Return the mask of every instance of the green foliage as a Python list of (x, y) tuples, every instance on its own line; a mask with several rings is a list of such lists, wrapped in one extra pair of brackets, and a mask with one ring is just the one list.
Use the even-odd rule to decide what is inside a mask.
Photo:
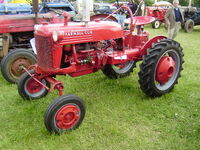
[[(176, 40), (181, 43), (185, 56), (184, 70), (178, 84), (175, 87), (170, 93), (158, 98), (152, 99), (144, 95), (139, 87), (137, 74), (139, 70), (139, 61), (137, 67), (130, 76), (122, 79), (115, 80), (111, 80), (105, 77), (100, 70), (96, 73), (75, 78), (67, 76), (58, 76), (57, 79), (63, 81), (65, 88), (63, 93), (68, 94), (68, 93), (78, 95), (85, 101), (87, 108), (86, 116), (82, 124), (77, 130), (57, 136), (48, 133), (43, 123), (43, 115), (47, 107), (58, 95), (57, 91), (54, 92), (41, 99), (33, 101), (25, 101), (19, 96), (16, 85), (12, 85), (6, 82), (0, 72), (0, 87), (1, 91), (0, 98), (0, 149), (3, 150), (138, 150), (200, 150), (200, 125), (200, 94), (199, 90), (200, 72), (200, 66), (199, 55), (200, 57), (199, 43), (200, 27), (195, 27), (194, 33), (186, 33), (182, 30), (177, 36)], [(151, 37), (158, 35), (166, 35), (166, 31), (163, 27), (157, 30), (147, 27), (145, 29), (150, 32)]]
[(194, 0), (193, 4), (192, 2), (193, 6), (199, 7), (200, 9), (200, 0)]

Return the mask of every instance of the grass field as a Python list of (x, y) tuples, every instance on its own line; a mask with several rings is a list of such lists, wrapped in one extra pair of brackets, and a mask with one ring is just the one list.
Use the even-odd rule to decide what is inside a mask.
[[(158, 150), (200, 150), (200, 56), (200, 27), (196, 27), (193, 33), (187, 33), (181, 31), (176, 40), (181, 43), (185, 54), (184, 60), (185, 60), (182, 76), (172, 92), (159, 98), (151, 99), (144, 95), (144, 93), (140, 90), (138, 81), (139, 63), (131, 76), (121, 79), (115, 80), (111, 80), (105, 77), (100, 70), (96, 73), (76, 78), (67, 77), (57, 77), (64, 82), (65, 87), (64, 94), (74, 94), (79, 96), (85, 101), (87, 108), (85, 119), (79, 129), (73, 131), (59, 136), (49, 134), (43, 123), (43, 115), (47, 107), (57, 96), (57, 90), (53, 94), (49, 94), (44, 98), (34, 101), (24, 101), (18, 94), (16, 85), (7, 83), (0, 73), (0, 87), (1, 91), (0, 98), (0, 149), (33, 150), (112, 150)], [(149, 27), (145, 28), (151, 33), (151, 36), (162, 34), (166, 35), (166, 31), (162, 28), (158, 30), (154, 30)]]

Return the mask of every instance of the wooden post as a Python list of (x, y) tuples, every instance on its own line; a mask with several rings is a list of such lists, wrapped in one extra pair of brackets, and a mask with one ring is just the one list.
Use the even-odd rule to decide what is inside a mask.
[(192, 0), (189, 0), (189, 7), (191, 7)]
[(85, 22), (86, 27), (87, 26), (89, 21), (90, 21), (90, 14), (89, 3), (90, 5), (89, 0), (83, 0), (83, 8), (82, 21)]
[(0, 52), (0, 56), (1, 58), (5, 56), (6, 55), (7, 55), (9, 49), (9, 45), (10, 33), (3, 33), (2, 36), (2, 42), (3, 48)]

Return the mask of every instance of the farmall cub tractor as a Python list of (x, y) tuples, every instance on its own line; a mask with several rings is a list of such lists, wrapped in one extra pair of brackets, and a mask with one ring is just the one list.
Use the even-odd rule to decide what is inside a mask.
[[(55, 79), (56, 75), (65, 75), (67, 74), (72, 77), (75, 77), (92, 73), (101, 70), (108, 78), (115, 79), (128, 76), (135, 66), (136, 62), (141, 61), (139, 76), (139, 83), (142, 90), (145, 94), (151, 97), (157, 97), (162, 95), (171, 91), (179, 78), (183, 62), (183, 54), (182, 49), (179, 43), (164, 36), (157, 36), (149, 40), (149, 33), (141, 30), (141, 26), (155, 20), (151, 17), (133, 17), (132, 13), (129, 8), (125, 6), (121, 6), (118, 10), (123, 9), (127, 9), (131, 17), (124, 22), (130, 24), (130, 30), (124, 30), (117, 22), (103, 21), (97, 20), (90, 22), (68, 22), (69, 18), (67, 13), (63, 14), (65, 18), (64, 24), (49, 24), (37, 25), (35, 28), (35, 37), (38, 63), (32, 67), (32, 70), (28, 70), (24, 68), (26, 71), (21, 77), (18, 83), (18, 92), (23, 99), (28, 100), (37, 99), (43, 97), (49, 92), (55, 89), (59, 91), (59, 97), (55, 100), (52, 103), (45, 112), (44, 123), (49, 132), (59, 133), (72, 130), (78, 127), (83, 121), (85, 114), (85, 106), (82, 100), (78, 96), (72, 95), (62, 95), (63, 86), (62, 82)], [(137, 33), (134, 32), (135, 27), (137, 24)]]

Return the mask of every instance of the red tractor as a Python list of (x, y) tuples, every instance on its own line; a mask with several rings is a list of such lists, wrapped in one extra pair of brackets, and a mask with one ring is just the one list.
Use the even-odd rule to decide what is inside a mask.
[(152, 27), (155, 29), (157, 29), (162, 25), (160, 24), (165, 23), (165, 15), (168, 9), (167, 7), (147, 7), (147, 16), (151, 16), (156, 18), (154, 22), (152, 23)]
[[(173, 89), (179, 77), (182, 70), (183, 58), (182, 48), (179, 43), (164, 36), (157, 36), (149, 40), (149, 34), (143, 30), (141, 34), (141, 26), (154, 21), (154, 18), (146, 16), (144, 17), (134, 17), (129, 8), (125, 6), (122, 6), (118, 9), (127, 9), (130, 14), (130, 19), (127, 19), (125, 23), (130, 23), (130, 30), (124, 30), (119, 24), (115, 22), (95, 20), (95, 21), (85, 23), (83, 22), (68, 22), (69, 17), (66, 13), (64, 14), (65, 20), (63, 24), (47, 24), (37, 25), (34, 32), (36, 44), (38, 63), (28, 69), (24, 68), (26, 71), (20, 78), (18, 85), (18, 91), (21, 97), (26, 100), (38, 99), (45, 96), (49, 92), (51, 92), (55, 89), (59, 90), (59, 96), (46, 110), (44, 122), (47, 129), (51, 132), (59, 133), (72, 130), (78, 127), (82, 122), (85, 115), (85, 106), (83, 102), (78, 96), (72, 95), (63, 95), (62, 91), (64, 87), (62, 82), (55, 79), (56, 75), (68, 75), (72, 77), (76, 77), (92, 73), (101, 70), (108, 78), (115, 79), (124, 77), (130, 74), (138, 61), (143, 61), (140, 65), (139, 80), (140, 87), (145, 94), (151, 97), (157, 97), (169, 92)], [(137, 32), (134, 32), (136, 24), (137, 26)]]
[(165, 15), (167, 11), (170, 8), (168, 7), (172, 7), (172, 4), (170, 2), (164, 1), (160, 1), (155, 3), (154, 2), (153, 6), (151, 6), (147, 7), (147, 16), (150, 16), (155, 17), (156, 20), (152, 23), (152, 27), (156, 29), (158, 29), (162, 23), (165, 23)]

